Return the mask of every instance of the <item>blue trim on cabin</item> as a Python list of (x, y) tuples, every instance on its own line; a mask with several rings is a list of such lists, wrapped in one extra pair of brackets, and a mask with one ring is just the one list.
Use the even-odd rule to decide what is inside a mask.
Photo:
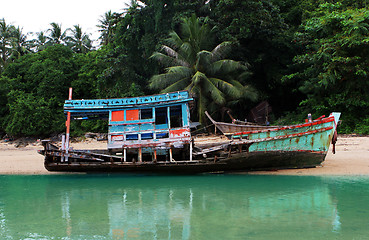
[(170, 114), (170, 107), (166, 107), (167, 109), (167, 115), (168, 127), (169, 129), (171, 125), (170, 121), (171, 123)]
[(103, 99), (81, 100), (66, 100), (64, 105), (64, 109), (70, 111), (73, 109), (76, 110), (99, 109), (97, 110), (106, 109), (114, 109), (135, 107), (160, 104), (164, 103), (181, 102), (186, 102), (194, 100), (189, 97), (189, 93), (186, 91), (180, 91), (178, 92), (174, 92), (170, 93), (147, 96), (129, 98), (111, 99)]
[(189, 109), (188, 104), (183, 104), (182, 107), (182, 114), (183, 126), (189, 126), (190, 124), (189, 118), (190, 120)]
[(109, 124), (112, 125), (121, 125), (138, 124), (147, 124), (156, 122), (154, 120), (154, 119), (133, 120), (129, 121), (111, 121), (111, 115), (109, 118)]

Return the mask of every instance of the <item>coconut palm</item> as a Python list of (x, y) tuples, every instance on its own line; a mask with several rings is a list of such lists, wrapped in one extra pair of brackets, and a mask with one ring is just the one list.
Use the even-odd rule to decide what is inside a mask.
[(112, 41), (114, 33), (114, 27), (117, 23), (119, 19), (120, 15), (121, 14), (115, 13), (110, 12), (112, 11), (107, 11), (102, 17), (101, 15), (102, 18), (98, 20), (100, 24), (96, 26), (99, 27), (100, 36), (99, 39), (101, 40), (101, 44), (106, 45)]
[(0, 73), (9, 62), (14, 60), (27, 53), (31, 52), (32, 45), (30, 40), (29, 42), (26, 35), (22, 33), (22, 29), (21, 28), (6, 24), (5, 20), (1, 18), (0, 23)]
[(47, 43), (48, 37), (46, 36), (44, 31), (41, 31), (37, 33), (36, 32), (37, 38), (33, 40), (33, 46), (37, 52), (44, 50), (47, 46), (48, 45)]
[(0, 19), (0, 73), (5, 66), (6, 66), (11, 55), (11, 51), (12, 45), (11, 46), (13, 36), (12, 35), (14, 26), (10, 25), (8, 25), (4, 19)]
[(197, 101), (197, 110), (200, 122), (204, 125), (205, 121), (204, 111), (219, 109), (225, 106), (228, 100), (238, 99), (245, 95), (244, 90), (250, 89), (241, 84), (237, 79), (239, 75), (247, 71), (247, 65), (236, 61), (225, 58), (229, 53), (232, 46), (232, 42), (223, 42), (214, 47), (212, 43), (212, 31), (207, 24), (201, 24), (194, 14), (189, 18), (184, 19), (181, 28), (181, 36), (175, 32), (171, 32), (170, 36), (167, 40), (168, 44), (161, 47), (161, 52), (155, 52), (151, 57), (165, 66), (165, 73), (153, 76), (150, 80), (150, 88), (161, 89), (161, 92), (168, 92), (186, 89), (194, 96)]
[(92, 43), (90, 39), (88, 34), (84, 33), (83, 34), (82, 28), (78, 25), (74, 25), (74, 28), (70, 31), (72, 32), (72, 36), (66, 38), (68, 43), (73, 51), (77, 53), (85, 53), (91, 50), (92, 46)]
[(11, 41), (12, 49), (12, 58), (17, 58), (31, 52), (32, 44), (32, 42), (28, 40), (27, 41), (27, 37), (24, 33), (23, 35), (22, 29), (18, 27), (16, 29), (14, 26), (12, 33), (12, 43)]
[(130, 3), (125, 3), (126, 8), (123, 9), (123, 13), (126, 14), (132, 13), (142, 8), (142, 6), (145, 6), (145, 3), (141, 2), (143, 1), (137, 0), (131, 0)]
[(67, 32), (69, 29), (62, 31), (62, 29), (61, 24), (58, 24), (54, 22), (52, 22), (51, 24), (50, 22), (51, 28), (47, 30), (50, 34), (51, 35), (47, 37), (50, 43), (53, 44), (63, 44), (65, 41), (67, 37)]

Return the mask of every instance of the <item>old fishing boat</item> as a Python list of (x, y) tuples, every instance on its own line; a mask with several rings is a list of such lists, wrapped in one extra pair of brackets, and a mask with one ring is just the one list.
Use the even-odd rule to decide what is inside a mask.
[(278, 126), (271, 126), (257, 125), (253, 123), (240, 121), (235, 119), (231, 116), (232, 120), (232, 123), (220, 122), (215, 121), (209, 114), (206, 110), (205, 113), (208, 118), (214, 124), (216, 128), (220, 130), (223, 134), (229, 138), (231, 138), (233, 134), (240, 132), (251, 131), (257, 130), (274, 129), (278, 128)]
[[(331, 142), (334, 137), (340, 113), (333, 113), (327, 117), (322, 117), (313, 121), (297, 125), (263, 129), (249, 129), (232, 134), (230, 138), (220, 142), (200, 144), (191, 136), (189, 103), (193, 100), (187, 91), (183, 91), (147, 96), (116, 99), (72, 100), (72, 94), (71, 89), (69, 99), (65, 101), (64, 110), (67, 115), (67, 132), (60, 148), (48, 141), (43, 141), (44, 149), (38, 152), (45, 156), (44, 166), (50, 171), (117, 172), (174, 173), (195, 173), (224, 171), (312, 167), (318, 165), (324, 160)], [(73, 150), (69, 144), (70, 119), (95, 119), (98, 118), (107, 118), (109, 126), (107, 150)]]

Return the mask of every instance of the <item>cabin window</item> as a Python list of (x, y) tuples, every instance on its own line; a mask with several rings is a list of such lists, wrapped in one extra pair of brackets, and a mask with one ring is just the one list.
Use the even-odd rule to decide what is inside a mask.
[(141, 109), (140, 114), (140, 119), (152, 119), (153, 117), (153, 113), (152, 108), (147, 108), (149, 109)]
[(111, 137), (111, 141), (123, 141), (124, 139), (123, 135), (112, 135)]
[(139, 120), (139, 110), (137, 109), (133, 110), (126, 110), (126, 121)]
[(142, 132), (141, 137), (142, 140), (147, 139), (153, 139), (153, 133), (143, 133)]
[(182, 127), (183, 126), (182, 121), (182, 110), (181, 105), (177, 105), (179, 106), (171, 106), (170, 109), (170, 126), (171, 128), (175, 128)]
[(168, 115), (167, 111), (167, 107), (158, 107), (160, 108), (155, 108), (155, 123), (156, 125), (163, 124), (167, 124), (168, 122), (167, 113)]
[(112, 111), (111, 114), (111, 121), (124, 121), (124, 111)]
[(156, 139), (167, 138), (169, 138), (169, 133), (167, 132), (159, 132), (157, 133), (156, 134)]
[(126, 140), (138, 140), (138, 134), (127, 134), (126, 136)]

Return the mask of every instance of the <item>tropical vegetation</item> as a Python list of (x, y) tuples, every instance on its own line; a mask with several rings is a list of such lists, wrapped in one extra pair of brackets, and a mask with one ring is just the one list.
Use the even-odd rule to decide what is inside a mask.
[(154, 52), (151, 57), (161, 63), (165, 67), (165, 73), (155, 75), (150, 79), (150, 88), (158, 89), (162, 92), (171, 92), (186, 89), (195, 97), (197, 104), (197, 111), (200, 123), (207, 124), (204, 113), (206, 110), (214, 112), (219, 108), (225, 108), (228, 101), (237, 100), (243, 97), (248, 97), (255, 101), (256, 93), (250, 90), (250, 86), (244, 86), (238, 79), (247, 74), (247, 65), (230, 59), (225, 59), (231, 48), (233, 42), (223, 42), (213, 47), (211, 30), (208, 24), (201, 24), (194, 14), (189, 18), (185, 19), (181, 25), (181, 36), (175, 32), (169, 33), (170, 38), (166, 39), (167, 45), (161, 45), (161, 52)]
[[(133, 96), (186, 89), (190, 91), (196, 101), (191, 120), (207, 125), (207, 121), (203, 114), (206, 109), (216, 118), (226, 120), (223, 112), (230, 110), (236, 118), (244, 119), (249, 111), (260, 102), (266, 100), (273, 107), (272, 121), (301, 121), (309, 112), (318, 117), (336, 110), (342, 112), (342, 123), (338, 131), (345, 133), (369, 134), (369, 96), (366, 92), (369, 87), (368, 51), (369, 33), (369, 7), (366, 1), (340, 0), (252, 0), (248, 1), (226, 0), (191, 0), (187, 1), (171, 0), (132, 0), (128, 6), (122, 6), (122, 12), (107, 12), (97, 20), (101, 38), (94, 40), (79, 24), (66, 28), (60, 23), (51, 22), (49, 29), (33, 34), (22, 32), (21, 26), (13, 26), (0, 17), (0, 135), (27, 136), (46, 136), (62, 132), (64, 127), (62, 105), (67, 96), (69, 86), (74, 88), (74, 98), (104, 98)], [(100, 123), (74, 123), (73, 127), (81, 132), (102, 130)]]

